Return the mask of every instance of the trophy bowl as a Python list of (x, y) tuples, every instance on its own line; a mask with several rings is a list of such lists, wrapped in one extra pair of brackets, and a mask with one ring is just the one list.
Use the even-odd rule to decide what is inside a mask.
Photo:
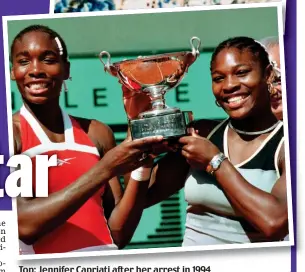
[[(99, 56), (104, 66), (105, 71), (119, 79), (121, 83), (131, 91), (138, 93), (142, 92), (149, 96), (151, 104), (151, 109), (140, 113), (136, 118), (128, 120), (132, 138), (135, 139), (157, 135), (162, 135), (165, 139), (178, 138), (187, 134), (187, 129), (190, 122), (193, 121), (193, 116), (191, 111), (181, 111), (179, 108), (169, 107), (165, 104), (165, 95), (167, 91), (176, 87), (184, 77), (187, 72), (189, 67), (193, 64), (199, 55), (199, 48), (201, 43), (200, 39), (196, 37), (192, 37), (190, 41), (192, 51), (186, 51), (173, 53), (169, 53), (144, 57), (112, 63), (110, 53), (106, 51), (102, 51)], [(102, 60), (106, 55), (107, 61)]]

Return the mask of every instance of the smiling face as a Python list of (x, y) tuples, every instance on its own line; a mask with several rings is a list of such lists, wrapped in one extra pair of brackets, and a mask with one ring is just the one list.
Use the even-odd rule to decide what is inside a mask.
[(60, 94), (63, 81), (69, 77), (69, 63), (64, 61), (59, 54), (58, 47), (56, 41), (50, 37), (48, 33), (36, 31), (32, 31), (25, 34), (19, 39), (16, 40), (13, 46), (12, 53), (12, 63), (11, 78), (16, 81), (19, 90), (24, 100), (25, 100), (33, 104), (42, 104), (58, 98)]
[(257, 57), (252, 54), (249, 50), (240, 50), (233, 47), (231, 48), (225, 48), (220, 51), (215, 58), (211, 66), (213, 92), (217, 101), (221, 106), (229, 115), (232, 119), (243, 119), (261, 112), (265, 112), (266, 107), (270, 107), (270, 101), (269, 94), (267, 90), (267, 71), (263, 71), (260, 63)]

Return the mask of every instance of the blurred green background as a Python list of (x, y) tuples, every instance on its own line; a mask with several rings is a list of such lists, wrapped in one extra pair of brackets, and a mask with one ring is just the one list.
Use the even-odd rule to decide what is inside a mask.
[[(19, 31), (31, 24), (41, 24), (46, 25), (57, 31), (66, 42), (70, 58), (72, 80), (67, 82), (68, 92), (61, 95), (61, 106), (72, 115), (97, 119), (107, 124), (114, 130), (118, 144), (124, 139), (127, 127), (125, 114), (122, 101), (122, 92), (117, 79), (104, 72), (103, 67), (97, 56), (103, 50), (109, 51), (113, 62), (145, 55), (186, 50), (191, 50), (189, 41), (192, 36), (198, 36), (201, 40), (201, 54), (179, 86), (166, 94), (166, 103), (170, 106), (175, 106), (185, 110), (192, 110), (196, 119), (204, 118), (211, 119), (222, 119), (226, 117), (225, 113), (215, 105), (211, 87), (211, 81), (209, 69), (211, 55), (213, 50), (221, 41), (234, 36), (249, 36), (258, 40), (268, 36), (278, 36), (277, 7), (265, 7), (261, 8), (224, 9), (220, 10), (175, 12), (120, 15), (109, 15), (99, 16), (92, 14), (88, 17), (76, 17), (56, 16), (52, 18), (8, 21), (8, 34), (9, 46)], [(128, 248), (174, 247), (180, 246), (183, 238), (186, 206), (183, 190), (158, 205), (145, 210), (142, 219)], [(12, 105), (13, 112), (18, 110), (22, 102), (15, 83), (11, 81)]]

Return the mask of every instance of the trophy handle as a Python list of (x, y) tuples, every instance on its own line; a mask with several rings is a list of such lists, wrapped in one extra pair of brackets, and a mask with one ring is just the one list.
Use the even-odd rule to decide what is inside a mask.
[(192, 54), (196, 59), (200, 53), (199, 50), (199, 49), (201, 45), (201, 41), (197, 36), (196, 38), (195, 36), (191, 38), (190, 42), (192, 49)]
[(199, 56), (200, 54), (199, 49), (201, 45), (201, 40), (197, 37), (195, 36), (190, 39), (190, 43), (192, 50), (192, 52), (188, 52), (186, 56), (186, 63), (187, 63), (185, 72), (187, 73), (188, 71), (189, 66), (191, 66), (196, 60)]
[[(104, 66), (104, 70), (108, 72), (110, 74), (114, 76), (118, 75), (117, 74), (117, 73), (114, 68), (114, 67), (111, 63), (111, 57), (110, 53), (106, 51), (102, 51), (99, 55), (99, 58), (102, 63)], [(107, 58), (106, 62), (104, 62), (103, 57), (106, 56), (107, 56)]]

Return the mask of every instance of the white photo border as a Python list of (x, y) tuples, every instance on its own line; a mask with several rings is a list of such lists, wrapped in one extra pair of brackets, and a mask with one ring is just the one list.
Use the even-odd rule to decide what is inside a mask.
[[(183, 247), (172, 247), (162, 248), (118, 250), (62, 253), (44, 254), (19, 255), (18, 228), (16, 223), (14, 227), (16, 235), (16, 240), (12, 241), (16, 246), (16, 253), (18, 260), (54, 259), (62, 258), (81, 257), (103, 256), (126, 255), (156, 253), (184, 252), (235, 249), (258, 248), (294, 246), (294, 235), (292, 205), (291, 175), (290, 168), (289, 136), (288, 131), (286, 83), (285, 76), (282, 76), (282, 84), (283, 114), (285, 145), (286, 175), (287, 185), (288, 212), (289, 226), (289, 241), (271, 242), (224, 245), (197, 246)], [(115, 11), (110, 11), (70, 13), (31, 15), (3, 16), (3, 28), (4, 48), (5, 64), (6, 90), (8, 125), (9, 147), (10, 156), (14, 156), (12, 118), (10, 72), (9, 54), (8, 33), (8, 21), (48, 19), (103, 16), (137, 14), (150, 14), (172, 12), (199, 11), (216, 10), (241, 9), (277, 7), (278, 31), (279, 35), (281, 67), (282, 75), (285, 75), (285, 62), (284, 53), (282, 4), (279, 2), (261, 4), (260, 3), (248, 4), (242, 4), (210, 6), (168, 8), (156, 9), (146, 9)], [(12, 199), (13, 215), (17, 224), (17, 209), (16, 199)]]

